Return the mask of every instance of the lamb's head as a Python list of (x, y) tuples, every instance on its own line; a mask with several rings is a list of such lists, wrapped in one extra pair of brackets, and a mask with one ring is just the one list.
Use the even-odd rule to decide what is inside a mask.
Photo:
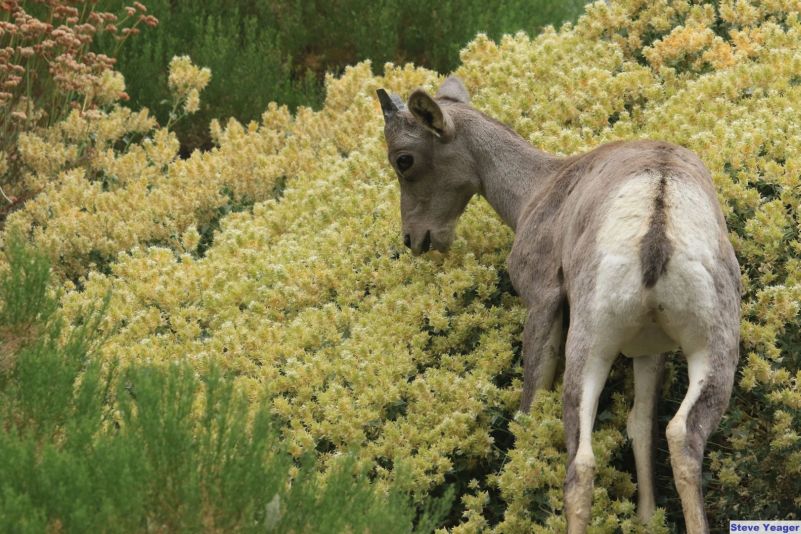
[(385, 119), (385, 134), (390, 162), (400, 181), (402, 230), (404, 242), (415, 255), (426, 252), (431, 248), (444, 252), (448, 250), (454, 238), (456, 224), (472, 196), (479, 192), (480, 181), (464, 134), (462, 116), (469, 113), (469, 96), (462, 82), (457, 77), (449, 77), (433, 98), (422, 89), (414, 90), (405, 106), (398, 95), (389, 96), (382, 88), (377, 91)]

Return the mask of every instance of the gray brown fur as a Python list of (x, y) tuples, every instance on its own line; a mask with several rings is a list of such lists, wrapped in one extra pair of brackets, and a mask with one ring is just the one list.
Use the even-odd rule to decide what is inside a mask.
[[(564, 340), (563, 406), (568, 463), (564, 500), (569, 532), (584, 532), (589, 521), (594, 461), (589, 439), (600, 389), (617, 354), (622, 351), (634, 359), (636, 396), (628, 424), (634, 447), (640, 486), (638, 514), (645, 520), (654, 512), (652, 468), (654, 417), (664, 352), (681, 345), (689, 364), (691, 387), (668, 431), (672, 463), (689, 533), (708, 532), (699, 485), (705, 441), (717, 424), (729, 400), (738, 356), (739, 324), (739, 270), (709, 173), (696, 155), (680, 146), (654, 141), (614, 142), (573, 157), (556, 157), (532, 147), (509, 128), (470, 107), (466, 89), (457, 78), (450, 77), (433, 98), (420, 89), (412, 93), (406, 107), (384, 93), (379, 95), (384, 113), (388, 157), (400, 180), (402, 235), (415, 255), (432, 248), (446, 252), (453, 239), (457, 220), (474, 194), (482, 194), (516, 234), (508, 264), (511, 281), (529, 309), (523, 333), (524, 381), (520, 409), (527, 412), (538, 389), (551, 389)], [(565, 337), (561, 316), (569, 309), (570, 321)], [(628, 241), (614, 232), (632, 236)]]

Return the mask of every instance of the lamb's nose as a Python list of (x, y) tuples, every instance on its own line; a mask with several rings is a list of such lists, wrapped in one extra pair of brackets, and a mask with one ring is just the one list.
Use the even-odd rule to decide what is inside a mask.
[(411, 239), (410, 234), (406, 233), (404, 237), (404, 243), (407, 248), (411, 248)]
[(423, 241), (421, 245), (421, 251), (424, 253), (429, 251), (431, 246), (431, 235), (430, 231), (431, 230), (427, 231)]

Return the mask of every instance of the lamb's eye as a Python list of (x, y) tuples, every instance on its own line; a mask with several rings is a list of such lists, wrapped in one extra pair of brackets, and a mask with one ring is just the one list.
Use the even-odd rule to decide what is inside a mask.
[(402, 172), (406, 171), (413, 165), (414, 161), (413, 156), (407, 154), (403, 154), (397, 158), (396, 163), (398, 169)]

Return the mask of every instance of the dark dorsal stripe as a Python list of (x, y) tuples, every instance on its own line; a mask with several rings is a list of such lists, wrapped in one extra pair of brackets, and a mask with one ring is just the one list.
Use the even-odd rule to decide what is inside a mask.
[(667, 176), (662, 171), (654, 203), (654, 210), (650, 222), (649, 228), (641, 243), (640, 250), (640, 256), (643, 275), (643, 283), (646, 288), (652, 288), (658, 280), (667, 270), (667, 265), (673, 251), (673, 246), (666, 234), (667, 216), (666, 202)]

